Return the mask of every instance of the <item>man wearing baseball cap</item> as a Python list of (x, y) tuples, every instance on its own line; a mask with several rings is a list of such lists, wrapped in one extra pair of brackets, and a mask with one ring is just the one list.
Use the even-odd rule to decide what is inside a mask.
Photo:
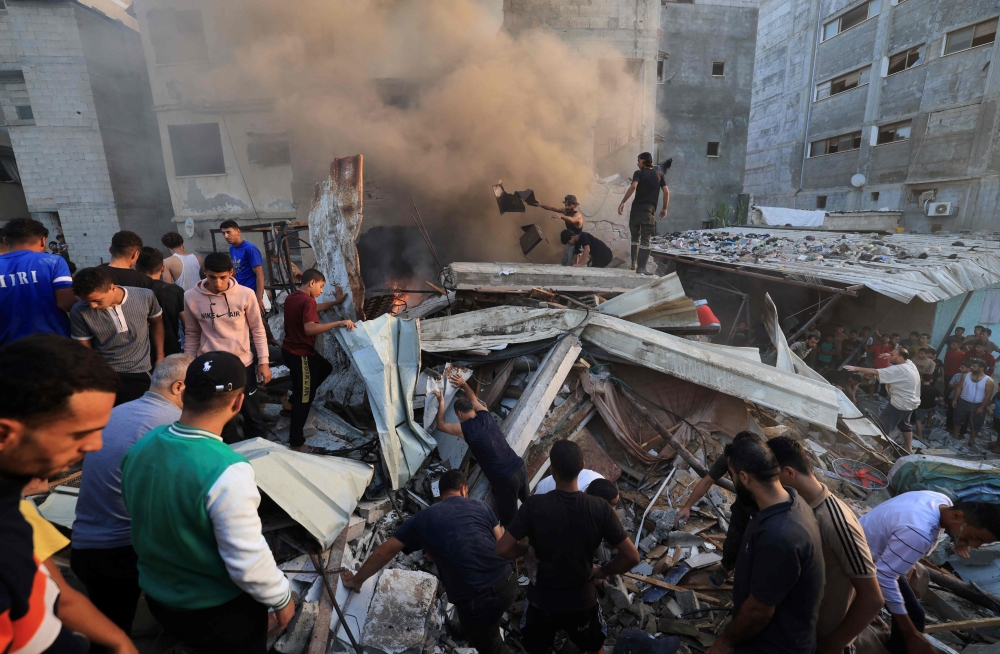
[(241, 410), (247, 369), (239, 358), (227, 352), (208, 352), (196, 358), (187, 369), (182, 414), (178, 422), (155, 428), (140, 439), (123, 457), (121, 487), (123, 499), (131, 517), (131, 537), (138, 559), (139, 581), (155, 619), (190, 646), (202, 651), (225, 651), (266, 654), (268, 608), (275, 609), (278, 630), (285, 628), (294, 612), (288, 581), (278, 569), (262, 534), (257, 508), (260, 500), (252, 467), (246, 459), (229, 448), (221, 439), (222, 428)]
[[(571, 234), (576, 235), (582, 233), (584, 224), (584, 216), (579, 210), (579, 202), (575, 195), (570, 194), (565, 196), (564, 201), (564, 205), (562, 208), (539, 203), (533, 205), (550, 211), (557, 212), (550, 216), (552, 220), (561, 219), (565, 222), (566, 228)], [(574, 256), (576, 249), (575, 245), (565, 245), (564, 254), (561, 265), (568, 266), (572, 265)]]

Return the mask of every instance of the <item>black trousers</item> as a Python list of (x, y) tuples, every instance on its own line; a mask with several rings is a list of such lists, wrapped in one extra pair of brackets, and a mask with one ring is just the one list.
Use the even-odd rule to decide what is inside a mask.
[(492, 487), (498, 521), (505, 529), (512, 521), (516, 513), (518, 500), (525, 503), (529, 495), (529, 482), (526, 467), (522, 465), (518, 471), (506, 478), (489, 478)]
[(507, 578), (493, 587), (485, 589), (476, 597), (455, 602), (463, 633), (471, 646), (477, 649), (480, 654), (508, 654), (508, 650), (500, 635), (500, 622), (503, 615), (510, 607), (516, 598), (518, 590), (517, 575), (512, 569)]
[[(924, 610), (904, 577), (899, 577), (898, 581), (900, 590), (907, 613), (917, 630), (922, 633), (925, 627), (926, 618)], [(892, 654), (906, 654), (907, 650), (903, 633), (893, 618), (889, 638), (886, 644), (886, 649)]]
[(731, 513), (729, 525), (723, 546), (721, 566), (729, 573), (735, 569), (744, 533), (748, 525), (751, 515), (757, 511), (751, 511), (738, 502), (734, 502), (731, 506)]
[(106, 616), (127, 634), (130, 634), (141, 590), (138, 583), (137, 556), (132, 546), (103, 549), (72, 549), (70, 562), (72, 571), (84, 584), (91, 602)]
[(246, 385), (244, 389), (244, 399), (240, 414), (243, 421), (242, 438), (235, 418), (226, 424), (221, 435), (225, 443), (232, 444), (242, 440), (260, 437), (265, 437), (267, 433), (260, 408), (259, 401), (257, 394), (259, 390), (256, 373), (256, 365), (252, 364), (246, 368)]
[(149, 390), (151, 383), (151, 376), (149, 372), (141, 373), (118, 373), (119, 383), (114, 405), (115, 406), (140, 398), (143, 394)]
[(284, 362), (288, 366), (292, 383), (290, 436), (289, 441), (291, 446), (301, 446), (305, 442), (303, 431), (311, 405), (315, 398), (316, 390), (331, 373), (333, 369), (330, 363), (319, 354), (308, 356), (295, 355), (283, 349), (282, 354)]
[(161, 604), (147, 596), (147, 602), (154, 617), (168, 632), (181, 639), (186, 646), (197, 649), (200, 654), (266, 654), (268, 608), (243, 592), (236, 598), (222, 605), (203, 609), (179, 610)]

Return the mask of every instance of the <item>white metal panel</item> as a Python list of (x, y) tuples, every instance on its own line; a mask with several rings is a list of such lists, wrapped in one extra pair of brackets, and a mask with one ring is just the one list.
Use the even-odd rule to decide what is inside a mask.
[(511, 306), (498, 306), (454, 315), (420, 321), (420, 345), (422, 350), (428, 352), (454, 351), (536, 341), (556, 337), (579, 326), (587, 315), (587, 311), (568, 309), (545, 309)]
[(668, 304), (674, 303), (686, 299), (685, 292), (677, 274), (673, 273), (656, 279), (650, 283), (622, 294), (599, 305), (598, 312), (605, 314), (623, 318)]

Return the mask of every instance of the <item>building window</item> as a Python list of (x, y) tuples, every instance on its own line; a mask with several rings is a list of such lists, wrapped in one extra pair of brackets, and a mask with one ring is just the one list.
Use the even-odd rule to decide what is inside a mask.
[(990, 20), (952, 32), (947, 35), (944, 53), (946, 55), (984, 45), (992, 44), (995, 39), (999, 19), (995, 18)]
[(719, 157), (719, 142), (708, 142), (707, 147), (707, 157)]
[(157, 65), (168, 65), (207, 61), (208, 57), (201, 12), (197, 9), (189, 10), (179, 10), (164, 8), (150, 9), (147, 14), (148, 27)]
[(33, 111), (31, 105), (20, 105), (15, 107), (16, 113), (19, 120), (34, 120)]
[(909, 140), (911, 131), (911, 121), (904, 122), (883, 126), (879, 128), (876, 145)]
[(713, 62), (712, 67), (712, 77), (720, 77), (725, 75), (725, 62)]
[(833, 96), (869, 83), (870, 66), (862, 69), (849, 73), (817, 85), (816, 90), (816, 96), (815, 100), (818, 101)]
[(843, 135), (815, 141), (810, 144), (810, 157), (815, 157), (860, 149), (862, 133), (860, 131)]
[(266, 167), (290, 165), (290, 149), (287, 141), (274, 141), (266, 142), (252, 142), (248, 144), (247, 149), (249, 163)]
[(226, 171), (219, 127), (219, 123), (206, 123), (202, 124), (176, 125), (168, 126), (169, 141), (174, 162), (175, 176), (224, 175)]
[(913, 67), (918, 65), (923, 62), (923, 55), (924, 47), (922, 45), (903, 52), (899, 53), (890, 57), (888, 66), (887, 75), (892, 75)]
[(852, 28), (876, 16), (880, 13), (881, 0), (870, 0), (853, 9), (833, 20), (825, 24), (823, 30), (823, 39), (824, 41)]
[(870, 193), (870, 200), (874, 202), (879, 200), (880, 194), (880, 192), (876, 191)]
[(657, 83), (660, 84), (664, 83), (664, 76), (665, 60), (661, 59), (658, 59), (656, 69)]
[(825, 209), (827, 205), (827, 195), (820, 195), (816, 197), (816, 209)]

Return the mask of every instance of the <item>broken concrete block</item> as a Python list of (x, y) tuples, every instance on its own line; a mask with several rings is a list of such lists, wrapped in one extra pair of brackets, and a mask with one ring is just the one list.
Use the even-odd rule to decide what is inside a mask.
[(722, 557), (718, 554), (709, 552), (705, 552), (687, 558), (685, 561), (692, 569), (698, 569), (710, 566), (721, 561)]
[(622, 610), (627, 608), (630, 604), (627, 592), (622, 584), (618, 583), (613, 583), (609, 580), (605, 578), (604, 587), (607, 596), (612, 602), (617, 610)]
[(362, 501), (358, 503), (357, 510), (360, 516), (369, 524), (373, 524), (383, 517), (391, 508), (391, 504), (388, 497), (369, 501)]
[(700, 604), (694, 591), (690, 590), (684, 591), (674, 591), (674, 596), (680, 611), (681, 616), (690, 612), (697, 611), (701, 608)]
[(639, 549), (648, 552), (659, 544), (659, 539), (655, 533), (651, 533), (642, 539), (638, 545)]
[(361, 643), (367, 651), (388, 654), (420, 654), (427, 632), (427, 623), (430, 612), (435, 606), (438, 578), (425, 572), (389, 569), (383, 571), (376, 588), (368, 614)]
[(317, 618), (319, 607), (319, 601), (314, 601), (301, 604), (285, 632), (278, 640), (274, 647), (275, 650), (283, 654), (298, 654), (306, 649)]
[(358, 516), (352, 515), (346, 530), (347, 533), (346, 538), (347, 542), (353, 541), (361, 537), (364, 533), (367, 523), (365, 519)]
[(632, 573), (641, 575), (646, 576), (653, 574), (653, 568), (648, 562), (642, 561), (631, 570)]
[[(380, 570), (364, 582), (360, 591), (350, 591), (342, 584), (338, 584), (336, 593), (337, 601), (345, 615), (345, 622), (355, 639), (360, 640), (363, 633), (370, 607), (381, 572)], [(345, 626), (341, 624), (339, 616), (334, 612), (331, 616), (330, 631), (335, 633), (336, 640), (344, 651), (353, 651), (350, 640)]]

